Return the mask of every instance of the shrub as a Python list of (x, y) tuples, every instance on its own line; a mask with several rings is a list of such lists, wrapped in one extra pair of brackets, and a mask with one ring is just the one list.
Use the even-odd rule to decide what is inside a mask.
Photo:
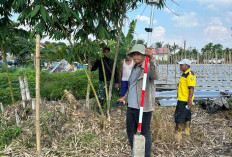
[(22, 130), (18, 127), (16, 126), (4, 128), (1, 125), (0, 127), (0, 150), (3, 150), (5, 147), (5, 145), (9, 145), (11, 143), (12, 139), (14, 139), (19, 136), (22, 132)]
[[(49, 100), (56, 100), (61, 99), (64, 94), (64, 90), (66, 89), (71, 91), (74, 96), (78, 99), (82, 99), (85, 98), (87, 89), (87, 85), (88, 81), (86, 76), (85, 75), (84, 71), (80, 70), (79, 70), (75, 72), (68, 72), (49, 74), (48, 72), (42, 71), (41, 70), (40, 85), (40, 93), (42, 98), (45, 98)], [(15, 72), (10, 74), (13, 88), (14, 92), (15, 100), (17, 101), (21, 99), (20, 87), (18, 79), (19, 76), (27, 76), (28, 80), (29, 88), (31, 95), (31, 97), (35, 97), (35, 72), (33, 68), (29, 67), (24, 67), (22, 68), (18, 68), (14, 71)], [(0, 74), (0, 102), (1, 102), (6, 105), (7, 104), (11, 104), (11, 98), (7, 75), (5, 72)], [(97, 72), (92, 72), (91, 75), (92, 81), (95, 88), (95, 90), (98, 85), (98, 76)], [(92, 91), (91, 91), (90, 95), (92, 98), (93, 94)]]

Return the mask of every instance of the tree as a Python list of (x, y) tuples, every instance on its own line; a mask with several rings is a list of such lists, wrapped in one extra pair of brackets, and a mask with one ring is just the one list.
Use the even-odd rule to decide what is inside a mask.
[(157, 42), (153, 45), (157, 48), (162, 48), (163, 47), (163, 43), (165, 42), (160, 41), (158, 42)]
[[(129, 9), (133, 9), (137, 7), (138, 2), (144, 2), (141, 0), (112, 0), (106, 1), (102, 0), (98, 1), (90, 0), (83, 1), (71, 0), (69, 1), (65, 0), (55, 1), (57, 0), (46, 1), (42, 1), (36, 0), (31, 2), (31, 1), (18, 0), (13, 3), (14, 10), (19, 14), (19, 20), (21, 24), (26, 24), (33, 28), (34, 33), (38, 33), (41, 35), (49, 35), (49, 37), (59, 40), (60, 39), (68, 39), (73, 50), (76, 54), (79, 62), (83, 65), (83, 63), (80, 57), (82, 51), (78, 50), (75, 43), (78, 42), (84, 45), (89, 35), (93, 35), (98, 41), (103, 41), (109, 39), (116, 39), (116, 35), (120, 36), (121, 33), (118, 33), (121, 31), (120, 24), (122, 24), (121, 19), (125, 18), (125, 11)], [(102, 114), (103, 114), (102, 110), (95, 91), (92, 85), (91, 86), (92, 88)], [(164, 8), (164, 0), (163, 0), (156, 6), (159, 8)], [(91, 85), (92, 83), (86, 69), (84, 69), (86, 75)], [(117, 60), (117, 49), (116, 47), (115, 60)], [(71, 40), (70, 37), (75, 41), (74, 44)]]
[(15, 101), (14, 98), (14, 94), (13, 90), (10, 76), (7, 63), (6, 56), (8, 52), (12, 53), (15, 52), (16, 48), (16, 44), (15, 46), (16, 41), (19, 41), (20, 38), (28, 35), (28, 33), (27, 32), (23, 30), (18, 28), (18, 23), (11, 21), (10, 18), (12, 15), (11, 8), (13, 1), (14, 0), (11, 0), (7, 1), (1, 1), (0, 8), (0, 17), (1, 15), (0, 24), (0, 49), (2, 53), (5, 64), (6, 72), (7, 70), (8, 80), (11, 95), (12, 103), (16, 102)]

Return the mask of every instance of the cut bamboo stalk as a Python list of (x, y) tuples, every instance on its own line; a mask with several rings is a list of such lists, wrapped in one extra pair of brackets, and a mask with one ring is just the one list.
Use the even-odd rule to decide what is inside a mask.
[[(90, 84), (88, 79), (87, 91), (86, 96), (86, 107), (89, 108), (89, 103), (90, 89)], [(88, 74), (91, 78), (91, 64), (90, 53), (88, 56)]]
[(38, 156), (40, 156), (41, 150), (40, 133), (40, 36), (38, 33), (36, 36), (36, 136), (37, 152)]
[(15, 112), (16, 124), (19, 128), (20, 125), (20, 121), (17, 109), (15, 109)]
[(3, 114), (5, 110), (4, 111), (4, 107), (2, 103), (0, 103), (1, 111)]
[(28, 80), (26, 76), (24, 78), (24, 82), (26, 95), (27, 100), (31, 100), (29, 88), (28, 84)]
[(36, 99), (34, 98), (32, 98), (32, 110), (35, 110), (36, 106)]
[(63, 113), (64, 115), (65, 111), (65, 108), (63, 103), (59, 103), (61, 104), (61, 108), (60, 109), (61, 113)]
[(27, 107), (25, 106), (26, 96), (26, 95), (24, 83), (21, 76), (19, 76), (20, 90), (21, 91), (22, 103), (23, 108)]

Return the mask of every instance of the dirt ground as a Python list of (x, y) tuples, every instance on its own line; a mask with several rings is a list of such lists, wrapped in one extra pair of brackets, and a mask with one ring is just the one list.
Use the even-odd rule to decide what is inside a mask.
[[(111, 122), (107, 122), (103, 125), (105, 118), (100, 116), (97, 113), (85, 108), (79, 109), (79, 111), (73, 111), (71, 105), (63, 102), (49, 102), (43, 101), (41, 108), (41, 117), (40, 121), (41, 125), (41, 156), (46, 156), (50, 157), (57, 156), (76, 156), (80, 157), (84, 156), (97, 157), (103, 156), (122, 157), (126, 157), (131, 155), (126, 133), (125, 110), (120, 113), (115, 109), (111, 109)], [(174, 107), (164, 107), (156, 106), (153, 114), (151, 126), (152, 142), (152, 156), (168, 157), (173, 156), (183, 157), (187, 156), (196, 157), (227, 157), (232, 156), (232, 111), (223, 111), (210, 115), (204, 110), (197, 106), (193, 106), (192, 113), (191, 136), (184, 136), (180, 143), (176, 142), (174, 138)], [(35, 117), (34, 111), (28, 108), (26, 114), (24, 109), (20, 108), (18, 104), (7, 107), (5, 113), (0, 116), (3, 119), (8, 123), (15, 123), (15, 118), (14, 116), (15, 108), (18, 108), (19, 115), (21, 120), (20, 126), (24, 132), (8, 146), (2, 151), (0, 151), (0, 156), (13, 156), (28, 157), (36, 155)], [(61, 107), (63, 103), (64, 108)]]

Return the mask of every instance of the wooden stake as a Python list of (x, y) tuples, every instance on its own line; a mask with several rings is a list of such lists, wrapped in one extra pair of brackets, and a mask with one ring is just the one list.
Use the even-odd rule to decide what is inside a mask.
[(38, 33), (36, 36), (36, 136), (37, 152), (37, 153), (39, 157), (41, 153), (41, 149), (40, 134), (40, 120), (39, 122), (40, 116), (40, 36)]

